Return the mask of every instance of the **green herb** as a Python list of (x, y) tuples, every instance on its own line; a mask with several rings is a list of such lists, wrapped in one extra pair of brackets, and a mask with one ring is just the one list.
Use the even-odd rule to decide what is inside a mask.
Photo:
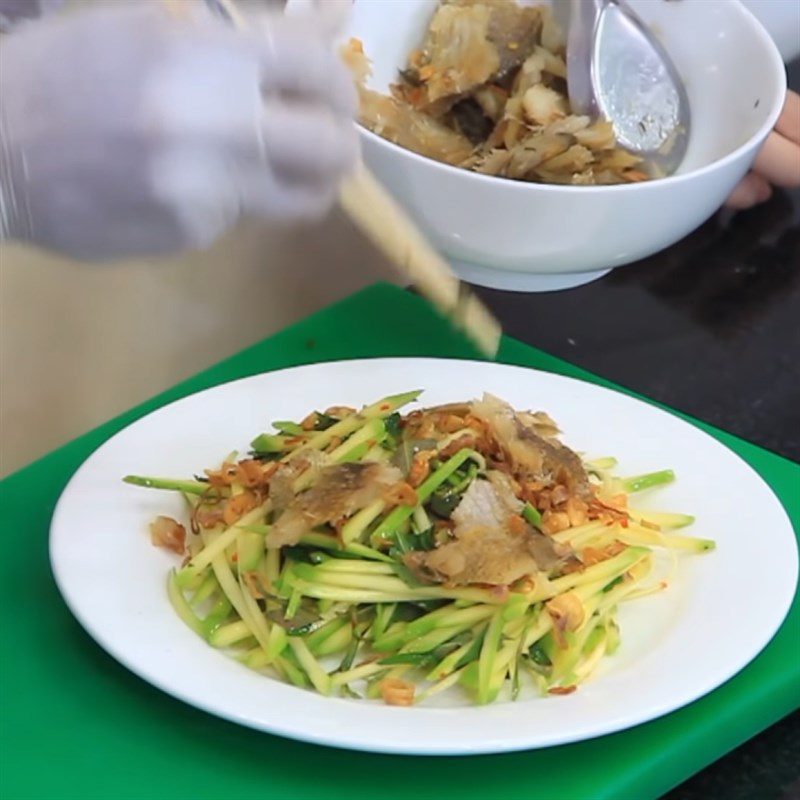
[(459, 659), (454, 666), (454, 670), (462, 667), (476, 660), (480, 653), (487, 627), (488, 626), (484, 626), (480, 633), (474, 637), (468, 649)]
[(387, 436), (387, 441), (393, 448), (397, 446), (402, 437), (402, 433), (401, 416), (398, 412), (394, 412), (387, 417), (384, 421), (386, 426)]
[(287, 450), (290, 446), (288, 442), (289, 437), (274, 434), (264, 433), (255, 438), (251, 443), (252, 450), (257, 454), (264, 454), (279, 453)]
[(540, 512), (529, 503), (526, 502), (522, 510), (522, 516), (532, 527), (540, 528), (542, 520)]
[(272, 423), (272, 427), (280, 433), (289, 436), (303, 436), (306, 432), (298, 423), (290, 421), (276, 421)]
[(421, 667), (432, 666), (440, 660), (435, 653), (399, 653), (395, 655), (381, 659), (378, 663), (382, 665), (396, 665), (407, 664)]
[(320, 617), (316, 604), (311, 600), (304, 598), (297, 602), (293, 596), (293, 600), (297, 607), (293, 614), (286, 602), (271, 594), (266, 600), (265, 616), (284, 629), (289, 636), (298, 636), (311, 633), (324, 625), (326, 621)]
[(675, 481), (675, 473), (671, 470), (663, 470), (661, 471), (634, 476), (623, 480), (623, 485), (626, 492), (633, 493), (658, 486), (664, 485)]
[(452, 513), (461, 501), (461, 495), (452, 490), (446, 488), (443, 490), (437, 491), (431, 496), (428, 506), (431, 511), (439, 517), (443, 519), (449, 519)]
[(436, 441), (432, 439), (425, 439), (409, 440), (405, 439), (401, 441), (392, 461), (404, 474), (408, 474), (411, 468), (414, 457), (419, 452), (431, 450), (435, 450), (436, 446)]
[(179, 491), (188, 494), (198, 495), (207, 492), (209, 488), (208, 483), (201, 481), (182, 480), (131, 475), (123, 477), (123, 482), (145, 488), (161, 489), (164, 490)]
[(331, 427), (339, 421), (337, 418), (320, 412), (316, 412), (316, 419), (314, 427), (314, 431), (324, 431)]
[(529, 648), (528, 653), (532, 661), (540, 667), (549, 667), (553, 665), (541, 642), (536, 642)]
[(623, 582), (624, 578), (624, 575), (619, 575), (604, 587), (602, 591), (605, 593), (609, 591), (619, 584)]

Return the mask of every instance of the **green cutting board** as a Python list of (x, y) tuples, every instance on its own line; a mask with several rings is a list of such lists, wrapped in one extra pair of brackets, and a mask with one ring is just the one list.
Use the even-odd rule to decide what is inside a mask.
[[(301, 798), (403, 800), (419, 797), (441, 800), (535, 800), (653, 799), (800, 705), (800, 605), (796, 596), (789, 617), (767, 648), (741, 673), (708, 696), (665, 717), (624, 732), (568, 746), (504, 755), (463, 758), (412, 758), (347, 752), (294, 742), (236, 726), (198, 711), (156, 690), (120, 666), (86, 635), (64, 606), (50, 574), (47, 549), (48, 527), (55, 502), (72, 473), (100, 444), (125, 425), (166, 403), (224, 381), (299, 364), (359, 357), (400, 356), (474, 357), (472, 350), (421, 299), (396, 288), (380, 283), (250, 348), (59, 449), (0, 483), (0, 512), (5, 550), (0, 568), (0, 608), (4, 609), (0, 754), (0, 796), (3, 800), (79, 798), (229, 800), (293, 800)], [(800, 466), (692, 419), (688, 420), (744, 457), (770, 485), (788, 510), (796, 531), (800, 525)], [(498, 361), (566, 374), (606, 386), (608, 382), (511, 339), (504, 339)]]

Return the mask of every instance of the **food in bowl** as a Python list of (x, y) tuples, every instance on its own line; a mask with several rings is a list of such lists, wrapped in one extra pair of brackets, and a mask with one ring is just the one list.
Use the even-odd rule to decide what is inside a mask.
[[(740, 3), (727, 0), (684, 0), (675, 3), (656, 0), (628, 0), (630, 7), (659, 38), (684, 81), (693, 117), (687, 151), (676, 174), (661, 179), (605, 186), (578, 186), (503, 179), (452, 166), (398, 145), (359, 125), (364, 161), (465, 280), (484, 286), (522, 291), (559, 289), (596, 279), (600, 272), (642, 259), (687, 235), (717, 210), (746, 173), (782, 111), (786, 90), (785, 67), (770, 36)], [(352, 37), (361, 40), (373, 66), (367, 87), (387, 95), (413, 49), (419, 45), (438, 4), (435, 0), (393, 0), (389, 3), (355, 0), (351, 20), (343, 34), (342, 45)]]
[(440, 0), (420, 48), (412, 50), (389, 96), (366, 87), (371, 67), (359, 39), (350, 39), (342, 54), (356, 77), (360, 101), (360, 122), (373, 132), (405, 148), (438, 161), (484, 174), (521, 181), (576, 185), (608, 185), (643, 181), (656, 176), (653, 167), (618, 145), (611, 122), (571, 113), (567, 92), (564, 38), (547, 6), (520, 6), (513, 0)]
[(129, 484), (183, 492), (187, 502), (186, 521), (160, 516), (151, 525), (152, 541), (185, 559), (169, 576), (167, 595), (180, 618), (212, 646), (230, 653), (250, 668), (321, 693), (382, 699), (392, 705), (412, 705), (459, 685), (476, 704), (517, 698), (525, 687), (550, 695), (571, 694), (619, 646), (618, 605), (667, 586), (654, 572), (657, 551), (699, 553), (713, 549), (714, 542), (673, 533), (693, 520), (687, 515), (637, 510), (628, 504), (630, 495), (669, 483), (675, 476), (668, 470), (622, 479), (613, 476), (614, 459), (585, 460), (559, 441), (557, 425), (545, 413), (518, 411), (495, 396), (400, 413), (420, 392), (409, 392), (384, 398), (359, 410), (340, 406), (308, 414), (301, 422), (273, 422), (274, 432), (257, 436), (246, 459), (231, 454), (220, 467), (190, 481), (128, 476)]

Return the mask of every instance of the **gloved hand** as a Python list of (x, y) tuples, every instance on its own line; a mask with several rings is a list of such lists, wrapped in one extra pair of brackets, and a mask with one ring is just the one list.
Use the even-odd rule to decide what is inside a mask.
[(285, 10), (286, 14), (292, 16), (315, 16), (321, 25), (329, 35), (335, 36), (341, 33), (349, 18), (354, 0), (288, 0)]
[(281, 220), (322, 216), (334, 200), (338, 182), (354, 161), (358, 147), (352, 119), (357, 105), (351, 78), (335, 54), (325, 27), (311, 18), (263, 17), (252, 32), (238, 32), (211, 16), (200, 2), (183, 3), (191, 11), (187, 20), (171, 15), (162, 2), (115, 1), (89, 11), (22, 26), (4, 40), (0, 49), (0, 141), (0, 200), (6, 236), (30, 241), (87, 260), (155, 254), (206, 246), (244, 215)]
[(36, 18), (56, 10), (63, 5), (64, 0), (0, 0), (0, 31), (8, 31), (17, 23)]

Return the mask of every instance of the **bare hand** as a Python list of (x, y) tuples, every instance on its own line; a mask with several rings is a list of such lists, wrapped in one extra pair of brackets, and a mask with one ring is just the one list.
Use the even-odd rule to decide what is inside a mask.
[(788, 188), (800, 187), (800, 95), (793, 91), (789, 91), (780, 117), (757, 157), (752, 169), (734, 190), (726, 202), (727, 207), (738, 209), (746, 209), (765, 201), (771, 196), (773, 186)]

